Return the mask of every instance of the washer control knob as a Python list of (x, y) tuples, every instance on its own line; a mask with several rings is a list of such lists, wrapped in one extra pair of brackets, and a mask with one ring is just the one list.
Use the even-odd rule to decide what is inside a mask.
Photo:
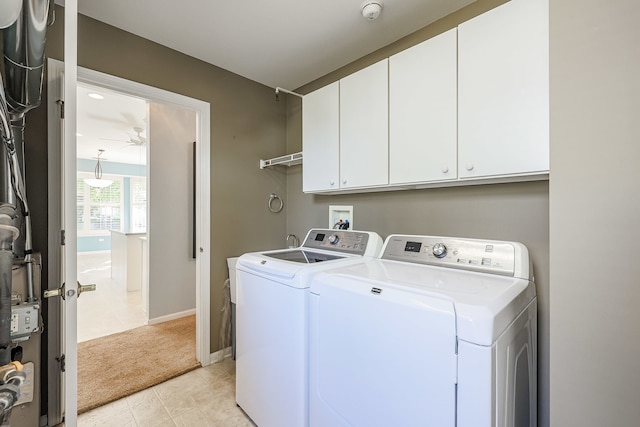
[(442, 258), (446, 256), (447, 252), (447, 250), (446, 246), (442, 243), (437, 243), (433, 246), (432, 251), (433, 255), (438, 258)]
[(338, 243), (339, 241), (339, 237), (337, 235), (333, 234), (328, 237), (328, 239), (329, 243), (334, 245)]

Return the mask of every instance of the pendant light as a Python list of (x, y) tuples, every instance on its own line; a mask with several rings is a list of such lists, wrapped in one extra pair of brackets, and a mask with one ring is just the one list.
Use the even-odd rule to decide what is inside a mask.
[(110, 186), (113, 182), (112, 180), (104, 179), (102, 177), (102, 168), (100, 163), (101, 157), (105, 150), (103, 149), (98, 149), (98, 156), (96, 157), (97, 161), (94, 171), (95, 178), (87, 179), (84, 180), (88, 185), (93, 187), (102, 188)]

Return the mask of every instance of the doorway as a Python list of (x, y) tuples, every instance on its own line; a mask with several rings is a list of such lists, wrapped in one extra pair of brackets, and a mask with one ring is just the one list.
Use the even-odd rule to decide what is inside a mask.
[[(209, 117), (209, 104), (198, 100), (90, 70), (78, 68), (78, 82), (96, 85), (104, 88), (159, 103), (193, 111), (196, 117), (195, 174), (195, 186), (194, 197), (195, 211), (194, 232), (197, 251), (195, 274), (196, 358), (204, 367), (210, 363), (210, 320), (209, 305), (210, 291), (209, 287), (210, 263), (208, 256), (210, 246), (209, 239), (210, 220), (209, 215), (209, 175), (209, 146), (210, 142)], [(56, 112), (56, 100), (61, 99), (64, 64), (58, 61), (49, 60), (49, 126), (50, 144), (49, 169), (51, 194), (58, 194), (62, 187), (59, 146), (61, 146), (62, 123), (54, 119)], [(64, 310), (57, 308), (50, 310), (49, 322), (50, 326), (49, 347), (52, 355), (61, 354), (54, 348), (66, 348), (60, 345), (64, 337), (68, 354), (75, 354), (75, 350), (69, 350), (69, 343), (77, 340), (75, 328), (55, 330), (56, 322), (64, 315), (64, 319), (76, 319), (76, 304), (67, 304)], [(77, 381), (77, 373), (75, 364), (68, 364), (63, 377), (56, 368), (50, 369), (49, 388), (50, 408), (56, 405), (55, 398), (60, 398), (63, 380), (66, 389), (73, 389)], [(59, 244), (50, 239), (49, 283), (59, 282), (61, 275), (61, 256)], [(55, 212), (61, 212), (61, 197), (49, 197), (50, 228), (53, 232), (66, 222)], [(66, 251), (76, 255), (75, 230), (66, 230), (67, 247)], [(162, 318), (159, 320), (170, 320), (170, 316), (155, 315), (150, 312), (150, 318)], [(152, 230), (149, 230), (149, 246), (154, 247)], [(157, 238), (158, 246), (162, 243), (162, 238)], [(66, 329), (68, 336), (61, 336)], [(162, 236), (163, 231), (156, 228)]]
[(149, 146), (148, 129), (148, 101), (83, 82), (77, 84), (77, 137), (76, 141), (77, 173), (77, 271), (79, 283), (96, 285), (96, 290), (85, 295), (78, 302), (77, 338), (80, 343), (147, 325), (148, 315), (142, 302), (148, 298), (143, 293), (142, 279), (147, 277), (147, 265), (142, 259), (147, 227), (147, 150)]

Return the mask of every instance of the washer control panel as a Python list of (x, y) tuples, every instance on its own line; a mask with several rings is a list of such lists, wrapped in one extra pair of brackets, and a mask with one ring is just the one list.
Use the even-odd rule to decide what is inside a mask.
[(352, 231), (332, 229), (312, 229), (309, 232), (302, 246), (308, 248), (332, 250), (360, 255), (364, 255), (369, 241), (369, 234), (365, 232)]
[(387, 238), (381, 258), (400, 261), (434, 265), (485, 272), (495, 274), (513, 276), (515, 272), (516, 256), (515, 244), (510, 242), (486, 241), (482, 240), (427, 236), (392, 235)]
[(440, 243), (435, 243), (432, 248), (432, 254), (437, 258), (442, 258), (446, 257), (447, 253), (447, 248), (444, 244), (439, 242)]

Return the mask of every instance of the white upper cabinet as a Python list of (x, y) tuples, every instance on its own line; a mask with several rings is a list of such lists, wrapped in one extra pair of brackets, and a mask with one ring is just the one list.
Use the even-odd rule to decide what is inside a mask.
[(446, 32), (390, 57), (389, 63), (389, 180), (391, 184), (413, 183), (457, 179), (457, 71), (456, 28)]
[(511, 0), (448, 31), (361, 70), (304, 97), (303, 106), (303, 188), (304, 192), (367, 191), (382, 189), (460, 185), (488, 182), (503, 182), (546, 179), (549, 169), (549, 35), (548, 0)]
[(461, 178), (547, 173), (549, 168), (549, 65), (548, 0), (513, 0), (458, 26), (458, 90), (459, 154), (458, 173)]
[(339, 82), (335, 82), (304, 96), (303, 101), (302, 121), (303, 143), (303, 192), (337, 190), (339, 186), (339, 142), (340, 138), (339, 119)]
[[(388, 184), (388, 58), (346, 77), (340, 80), (340, 189), (377, 186)], [(307, 160), (305, 152), (305, 165)]]

